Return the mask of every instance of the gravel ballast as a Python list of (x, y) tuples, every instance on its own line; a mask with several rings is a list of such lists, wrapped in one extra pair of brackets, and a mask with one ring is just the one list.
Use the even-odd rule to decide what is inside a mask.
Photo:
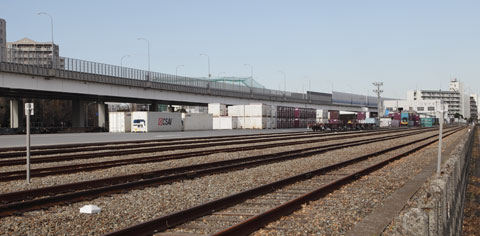
[[(343, 160), (380, 150), (389, 146), (411, 141), (413, 138), (404, 138), (328, 152), (320, 155), (278, 163), (227, 173), (220, 174), (139, 190), (134, 190), (124, 194), (116, 194), (99, 198), (89, 201), (79, 202), (64, 206), (56, 206), (48, 209), (29, 212), (21, 216), (16, 216), (1, 218), (0, 233), (6, 234), (31, 235), (100, 235), (190, 207), (215, 199), (290, 176), (298, 174)], [(94, 215), (79, 214), (79, 208), (87, 204), (94, 204), (102, 207), (102, 213)], [(50, 182), (46, 179), (47, 184), (57, 184), (62, 179), (68, 179), (71, 175), (65, 175)], [(24, 184), (13, 180), (11, 185), (7, 189), (17, 189), (14, 184)], [(97, 179), (101, 174), (95, 172), (84, 173), (87, 175), (95, 175)], [(118, 172), (122, 169), (112, 168), (106, 171)], [(414, 137), (427, 136), (433, 134), (429, 132)], [(278, 148), (271, 151), (278, 152), (284, 149)], [(129, 169), (139, 169), (135, 166), (128, 166)], [(252, 155), (254, 152), (245, 152), (245, 155)], [(79, 174), (74, 174), (71, 178), (78, 178)], [(222, 158), (228, 154), (217, 154)], [(237, 155), (231, 158), (238, 158), (242, 153)], [(462, 135), (461, 132), (454, 135)], [(450, 137), (444, 140), (448, 142)], [(165, 163), (161, 163), (165, 169)], [(211, 161), (213, 157), (207, 159)], [(150, 166), (154, 164), (146, 164)]]

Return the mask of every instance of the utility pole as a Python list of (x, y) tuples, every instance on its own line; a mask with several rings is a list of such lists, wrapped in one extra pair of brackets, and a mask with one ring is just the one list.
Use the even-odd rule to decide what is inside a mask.
[(380, 119), (380, 115), (382, 111), (381, 94), (383, 91), (382, 89), (381, 91), (381, 86), (383, 86), (383, 82), (375, 82), (372, 84), (378, 88), (376, 89), (374, 89), (373, 92), (377, 93), (377, 105), (378, 115), (378, 119)]

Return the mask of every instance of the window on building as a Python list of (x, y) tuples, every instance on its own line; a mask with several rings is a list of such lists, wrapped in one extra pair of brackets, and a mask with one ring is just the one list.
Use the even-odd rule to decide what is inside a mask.
[(428, 111), (435, 111), (435, 107), (428, 107)]
[(424, 107), (417, 107), (417, 111), (424, 111)]

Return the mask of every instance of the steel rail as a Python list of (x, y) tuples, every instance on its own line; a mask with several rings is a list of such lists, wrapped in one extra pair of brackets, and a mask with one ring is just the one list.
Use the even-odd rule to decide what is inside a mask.
[[(198, 218), (240, 203), (248, 199), (269, 193), (300, 181), (307, 180), (317, 175), (322, 175), (330, 171), (356, 163), (376, 155), (376, 153), (372, 153), (360, 157), (321, 168), (258, 187), (254, 188), (226, 197), (215, 200), (184, 210), (161, 217), (129, 227), (107, 234), (109, 236), (134, 235), (151, 235), (179, 225)], [(266, 224), (275, 220), (296, 210), (309, 201), (315, 200), (352, 181), (362, 175), (367, 174), (384, 166), (392, 161), (408, 155), (438, 141), (434, 139), (422, 145), (409, 150), (399, 155), (394, 156), (384, 161), (363, 169), (353, 174), (343, 177), (312, 192), (301, 196), (301, 197), (249, 219), (239, 224), (219, 232), (214, 235), (246, 235), (255, 231)], [(458, 129), (446, 134), (446, 137), (462, 129)], [(390, 151), (396, 150), (398, 147), (391, 147)], [(410, 142), (410, 145), (418, 142), (418, 140)], [(386, 152), (381, 151), (377, 156)], [(435, 134), (429, 138), (436, 138)]]
[[(146, 147), (157, 146), (155, 147), (164, 146), (204, 143), (222, 141), (233, 141), (240, 140), (259, 139), (273, 137), (287, 137), (305, 135), (305, 136), (315, 134), (312, 132), (294, 132), (283, 135), (283, 133), (269, 135), (261, 134), (257, 135), (237, 136), (233, 136), (229, 137), (221, 136), (213, 138), (209, 137), (205, 137), (181, 139), (167, 139), (163, 140), (161, 139), (119, 143), (120, 142), (104, 143), (97, 145), (92, 145), (80, 146), (73, 148), (52, 149), (44, 150), (45, 149), (31, 151), (31, 156), (58, 154), (77, 152), (112, 150), (121, 150)], [(8, 152), (0, 153), (0, 158), (6, 159), (4, 158), (25, 157), (24, 146), (21, 152)], [(122, 144), (122, 146), (112, 146)], [(319, 134), (323, 136), (327, 134)]]
[[(134, 140), (130, 140), (107, 142), (96, 142), (84, 143), (64, 144), (48, 145), (44, 145), (32, 146), (32, 150), (56, 149), (63, 148), (77, 148), (93, 146), (102, 146), (133, 143), (153, 142), (164, 141), (170, 142), (175, 141), (199, 139), (206, 139), (204, 140), (211, 139), (219, 138), (240, 137), (244, 137), (262, 135), (290, 134), (310, 132), (308, 131), (299, 131), (297, 132), (279, 132), (273, 133), (253, 134), (233, 135), (213, 136), (184, 138), (160, 139), (152, 139)], [(20, 151), (24, 151), (26, 147), (4, 147), (0, 148), (0, 152)]]
[[(103, 142), (78, 143), (72, 144), (43, 145), (32, 146), (31, 150), (34, 151), (49, 149), (72, 149), (88, 147), (98, 147), (111, 145), (128, 144), (134, 144), (152, 142), (172, 142), (179, 141), (196, 140), (200, 139), (204, 140), (219, 139), (235, 138), (264, 136), (285, 135), (290, 135), (311, 133), (316, 133), (322, 135), (337, 135), (341, 133), (369, 132), (374, 131), (402, 130), (406, 130), (407, 128), (400, 128), (392, 129), (379, 128), (377, 129), (373, 129), (342, 131), (337, 131), (336, 130), (334, 134), (332, 131), (314, 132), (310, 130), (289, 132), (279, 132), (265, 133), (253, 134), (231, 135), (206, 136), (183, 138), (159, 139), (128, 140), (123, 141)], [(0, 153), (5, 152), (21, 152), (25, 156), (25, 147), (6, 147), (0, 148)], [(416, 128), (408, 128), (409, 129), (418, 129)]]
[[(79, 201), (86, 199), (90, 199), (107, 194), (122, 192), (129, 190), (170, 183), (181, 180), (194, 178), (196, 177), (218, 173), (255, 166), (272, 162), (297, 158), (318, 154), (332, 149), (331, 147), (322, 150), (312, 151), (299, 154), (288, 154), (278, 157), (277, 160), (270, 160), (268, 159), (248, 161), (244, 163), (235, 163), (228, 165), (219, 165), (219, 162), (212, 165), (207, 164), (195, 166), (192, 168), (198, 168), (198, 166), (202, 166), (201, 170), (191, 171), (190, 167), (181, 167), (171, 171), (172, 172), (178, 171), (184, 169), (183, 172), (167, 176), (154, 177), (123, 183), (117, 183), (126, 180), (126, 176), (109, 178), (110, 181), (117, 181), (115, 185), (95, 187), (93, 181), (88, 181), (81, 183), (77, 183), (60, 186), (56, 186), (33, 190), (28, 190), (6, 194), (2, 194), (0, 199), (4, 202), (15, 198), (17, 202), (5, 204), (0, 206), (0, 217), (2, 217), (26, 211), (67, 203)], [(31, 200), (27, 199), (35, 196), (46, 195), (51, 195), (56, 193), (67, 192), (73, 188), (79, 188), (80, 185), (84, 188), (81, 191)], [(350, 145), (343, 145), (335, 147), (335, 149), (347, 147)], [(381, 141), (385, 140), (392, 137), (383, 137)], [(93, 187), (95, 188), (85, 190), (86, 187)], [(375, 141), (370, 140), (370, 143)]]
[[(190, 157), (215, 154), (215, 153), (244, 151), (249, 150), (270, 148), (274, 147), (291, 145), (291, 141), (290, 143), (283, 143), (267, 144), (244, 147), (237, 147), (211, 150), (197, 151), (165, 155), (157, 155), (145, 157), (126, 158), (125, 159), (88, 163), (69, 165), (32, 169), (31, 174), (32, 177), (39, 177), (58, 174), (73, 173), (84, 171), (89, 171), (133, 164), (141, 164), (165, 161), (175, 159), (189, 158)], [(11, 171), (9, 172), (4, 172), (0, 173), (0, 182), (21, 179), (25, 177), (25, 171)], [(320, 141), (329, 141), (347, 138), (342, 136), (341, 138), (328, 136), (326, 140), (312, 140), (307, 143), (312, 143)], [(419, 131), (411, 131), (406, 134), (411, 134), (421, 133), (429, 130), (423, 130)], [(377, 134), (368, 133), (361, 136), (381, 135), (385, 133)], [(304, 141), (296, 141), (295, 145), (305, 143), (299, 143)]]
[[(152, 147), (140, 149), (119, 150), (97, 153), (90, 153), (72, 154), (59, 156), (43, 157), (31, 158), (31, 164), (40, 163), (58, 162), (79, 159), (91, 159), (95, 158), (134, 154), (158, 152), (177, 150), (181, 147), (177, 146), (164, 146), (162, 147)], [(331, 137), (330, 135), (317, 137), (314, 135), (312, 136), (307, 136), (299, 138), (294, 136), (286, 138), (282, 137), (277, 137), (267, 138), (259, 140), (255, 139), (251, 140), (237, 141), (233, 144), (229, 141), (211, 144), (213, 143), (190, 144), (181, 146), (182, 149), (187, 149), (202, 148), (214, 146), (221, 146), (236, 145), (249, 144), (261, 142), (271, 142), (295, 139), (309, 139), (318, 138), (317, 141), (324, 141), (323, 137), (329, 140), (341, 139), (343, 137), (336, 137), (341, 135), (334, 135), (335, 137)], [(0, 167), (5, 166), (23, 165), (25, 161), (22, 159), (15, 159), (11, 160), (0, 160)], [(305, 141), (296, 141), (291, 143), (292, 145), (308, 143), (314, 142), (316, 140), (307, 140)], [(379, 132), (369, 132), (367, 133), (362, 133), (362, 136), (377, 135)], [(388, 133), (393, 131), (384, 131), (383, 133)]]

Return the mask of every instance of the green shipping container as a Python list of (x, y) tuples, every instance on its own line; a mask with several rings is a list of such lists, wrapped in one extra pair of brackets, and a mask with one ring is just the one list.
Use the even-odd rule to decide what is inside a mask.
[(432, 127), (433, 125), (433, 118), (421, 118), (421, 126), (424, 127)]

